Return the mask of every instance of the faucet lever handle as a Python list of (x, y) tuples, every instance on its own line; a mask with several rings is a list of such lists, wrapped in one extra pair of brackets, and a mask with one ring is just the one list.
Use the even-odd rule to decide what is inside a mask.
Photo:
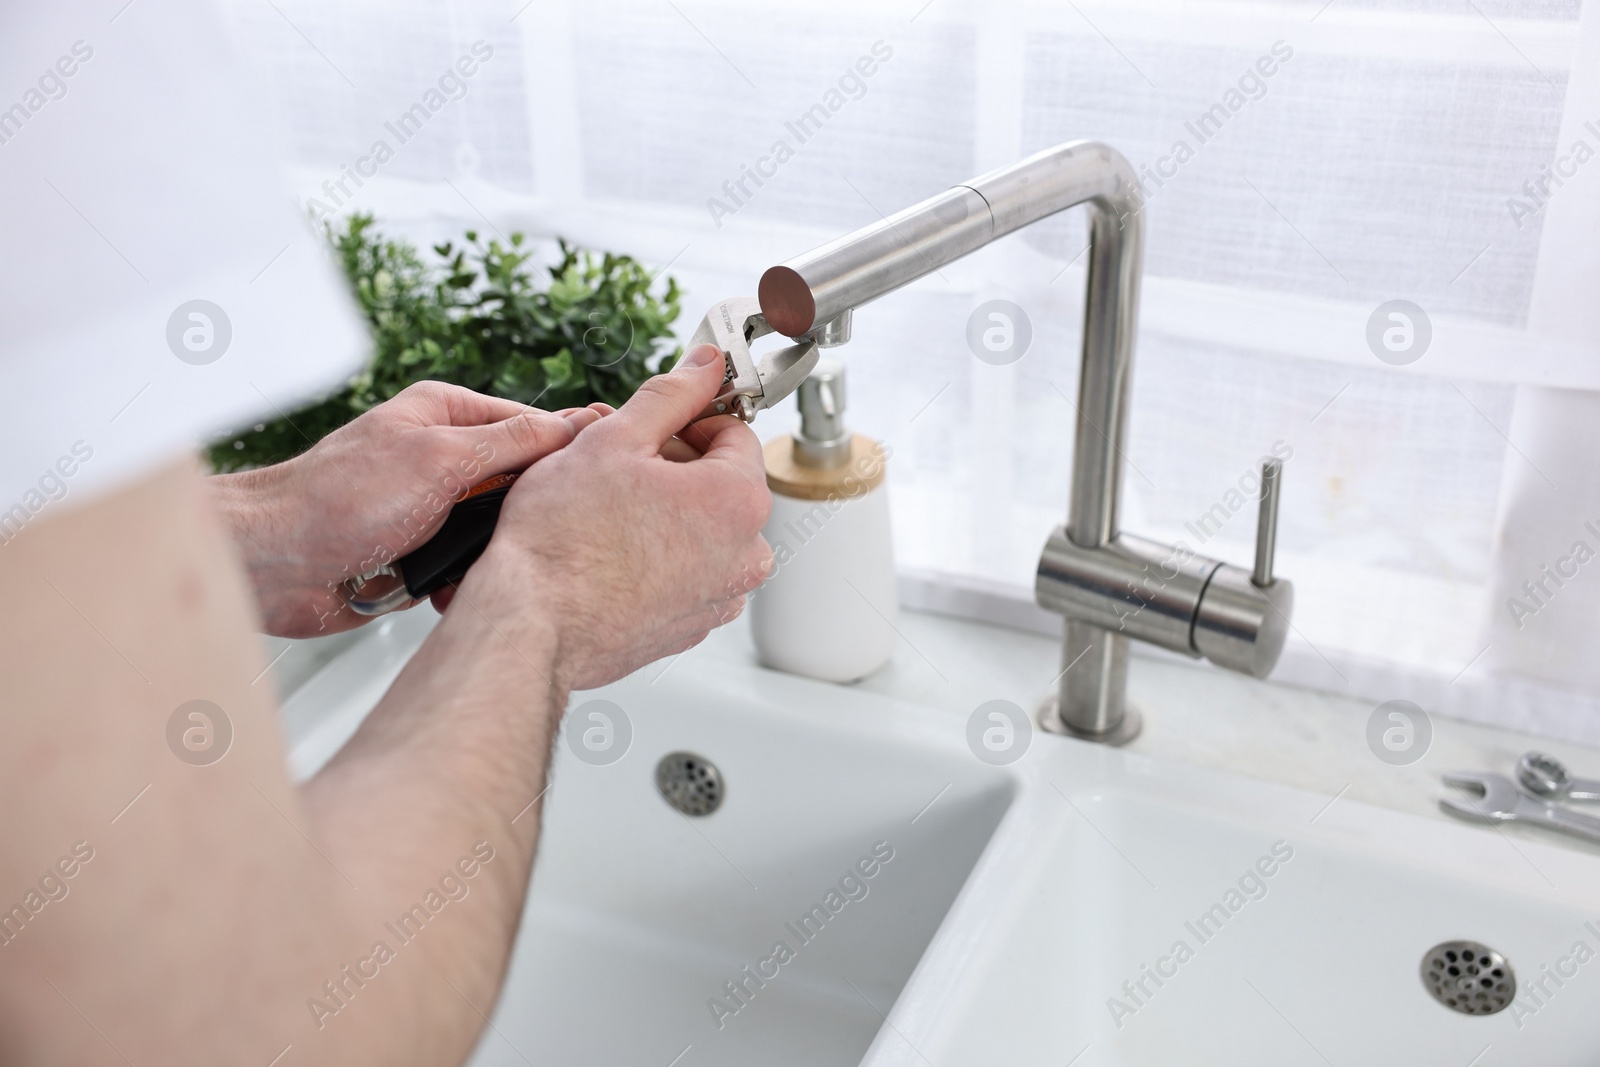
[(1250, 582), (1258, 588), (1268, 587), (1274, 583), (1273, 569), (1281, 487), (1282, 461), (1273, 457), (1263, 462), (1261, 473), (1261, 488), (1254, 565)]
[(1278, 507), (1281, 489), (1282, 461), (1270, 458), (1263, 461), (1255, 561), (1251, 570), (1225, 563), (1216, 564), (1204, 588), (1191, 621), (1191, 650), (1217, 665), (1259, 678), (1267, 678), (1280, 656), (1288, 635), (1294, 600), (1293, 582), (1273, 576)]

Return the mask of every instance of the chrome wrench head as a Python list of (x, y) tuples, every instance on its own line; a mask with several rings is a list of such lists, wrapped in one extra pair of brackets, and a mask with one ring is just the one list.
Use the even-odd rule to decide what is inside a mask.
[(1518, 780), (1525, 789), (1537, 796), (1553, 799), (1564, 795), (1572, 779), (1564, 766), (1558, 759), (1536, 752), (1527, 752), (1520, 758), (1517, 768)]
[(1556, 758), (1542, 753), (1529, 751), (1521, 757), (1517, 766), (1517, 778), (1520, 785), (1531, 794), (1545, 800), (1565, 800), (1588, 801), (1600, 800), (1600, 782), (1574, 778), (1562, 762)]
[(1446, 797), (1440, 801), (1443, 811), (1470, 821), (1492, 824), (1514, 821), (1531, 823), (1575, 836), (1600, 845), (1600, 820), (1539, 798), (1519, 792), (1512, 780), (1502, 775), (1477, 772), (1459, 772), (1443, 776), (1444, 783), (1462, 790), (1467, 795), (1460, 799)]
[(723, 389), (696, 418), (705, 418), (721, 414), (733, 414), (747, 422), (752, 421), (758, 411), (772, 407), (795, 391), (815, 367), (820, 354), (815, 341), (810, 339), (771, 352), (757, 363), (750, 349), (751, 342), (774, 332), (761, 311), (759, 301), (753, 297), (734, 297), (720, 301), (710, 309), (690, 339), (689, 347), (710, 343), (723, 353), (726, 366)]
[(1526, 802), (1510, 779), (1498, 774), (1478, 772), (1457, 772), (1443, 775), (1443, 781), (1447, 785), (1461, 790), (1466, 795), (1460, 798), (1449, 797), (1440, 799), (1441, 808), (1448, 813), (1470, 821), (1490, 823), (1508, 821), (1523, 817), (1518, 805)]

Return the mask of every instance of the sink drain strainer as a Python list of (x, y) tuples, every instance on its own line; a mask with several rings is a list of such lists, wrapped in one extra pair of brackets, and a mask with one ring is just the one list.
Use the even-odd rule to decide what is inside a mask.
[(725, 795), (724, 781), (718, 768), (707, 759), (694, 753), (681, 751), (667, 754), (658, 763), (656, 769), (656, 786), (669, 804), (685, 815), (694, 816), (709, 815), (719, 807)]
[(1516, 975), (1504, 956), (1480, 942), (1457, 940), (1442, 943), (1427, 951), (1419, 968), (1423, 984), (1435, 999), (1454, 1011), (1471, 1015), (1488, 1015), (1501, 1011), (1510, 1004), (1516, 993)]

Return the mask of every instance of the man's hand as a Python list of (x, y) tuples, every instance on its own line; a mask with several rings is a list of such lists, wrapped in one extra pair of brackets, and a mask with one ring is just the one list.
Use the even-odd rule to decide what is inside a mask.
[(772, 552), (760, 533), (771, 507), (760, 444), (751, 429), (730, 415), (687, 424), (722, 387), (724, 363), (714, 346), (698, 346), (669, 374), (652, 378), (628, 403), (523, 475), (507, 497), (493, 542), (462, 584), (451, 612), (480, 611), (508, 632), (529, 615), (541, 617), (557, 637), (556, 690), (604, 685), (651, 661), (693, 647), (711, 629), (739, 615), (748, 594), (771, 572)]
[[(770, 506), (758, 446), (748, 427), (725, 417), (687, 426), (721, 386), (722, 366), (714, 351), (695, 351), (680, 369), (651, 381), (622, 410), (580, 415), (581, 435), (556, 416), (534, 414), (520, 431), (505, 423), (506, 407), (451, 391), (385, 407), (269, 477), (296, 481), (295, 523), (265, 530), (283, 539), (282, 563), (307, 591), (367, 546), (364, 509), (402, 494), (449, 493), (432, 482), (528, 467), (508, 497), (496, 535), (437, 626), (339, 755), (301, 788), (287, 776), (243, 574), (209, 504), (219, 497), (190, 463), (174, 464), (116, 493), (53, 512), (0, 552), (0, 577), (13, 609), (0, 618), (0, 660), (8, 685), (7, 743), (0, 755), (0, 807), (27, 811), (0, 852), (0, 886), (27, 887), (79, 845), (93, 860), (65, 900), (0, 938), (0, 1060), (9, 1064), (106, 1061), (189, 1064), (273, 1061), (290, 1044), (297, 1065), (376, 1063), (406, 1067), (464, 1061), (497, 997), (526, 896), (551, 748), (571, 687), (597, 685), (693, 643), (741, 608), (744, 593), (771, 565), (759, 532)], [(470, 896), (437, 917), (415, 942), (396, 940), (389, 926), (467, 855), (480, 857)], [(198, 699), (231, 726), (231, 744), (198, 766), (171, 739), (172, 724)], [(481, 439), (495, 449), (478, 474), (459, 468)], [(331, 529), (346, 539), (338, 552), (313, 547)], [(390, 952), (375, 980), (377, 942)], [(452, 414), (451, 398), (478, 406)]]
[(579, 431), (601, 416), (585, 408), (551, 413), (444, 383), (422, 381), (337, 430), (302, 455), (272, 467), (208, 479), (212, 493), (232, 529), (252, 582), (267, 631), (278, 636), (305, 637), (351, 629), (368, 620), (350, 610), (336, 590), (341, 582), (412, 552), (437, 532), (453, 503), (475, 484), (497, 473), (520, 471), (571, 442)]

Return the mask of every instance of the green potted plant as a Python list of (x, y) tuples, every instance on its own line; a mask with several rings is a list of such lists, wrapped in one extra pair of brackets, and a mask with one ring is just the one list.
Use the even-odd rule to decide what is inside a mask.
[(328, 433), (419, 380), (439, 380), (551, 410), (602, 401), (619, 407), (650, 375), (668, 369), (681, 353), (670, 328), (680, 311), (678, 284), (669, 276), (658, 294), (654, 277), (633, 257), (577, 249), (559, 241), (560, 260), (536, 278), (522, 233), (512, 233), (508, 245), (466, 230), (464, 245), (434, 245), (435, 261), (425, 261), (409, 243), (381, 235), (371, 215), (355, 214), (340, 231), (324, 228), (373, 332), (373, 352), (367, 367), (339, 390), (286, 416), (216, 441), (208, 451), (214, 470), (225, 471), (268, 465), (300, 453)]

